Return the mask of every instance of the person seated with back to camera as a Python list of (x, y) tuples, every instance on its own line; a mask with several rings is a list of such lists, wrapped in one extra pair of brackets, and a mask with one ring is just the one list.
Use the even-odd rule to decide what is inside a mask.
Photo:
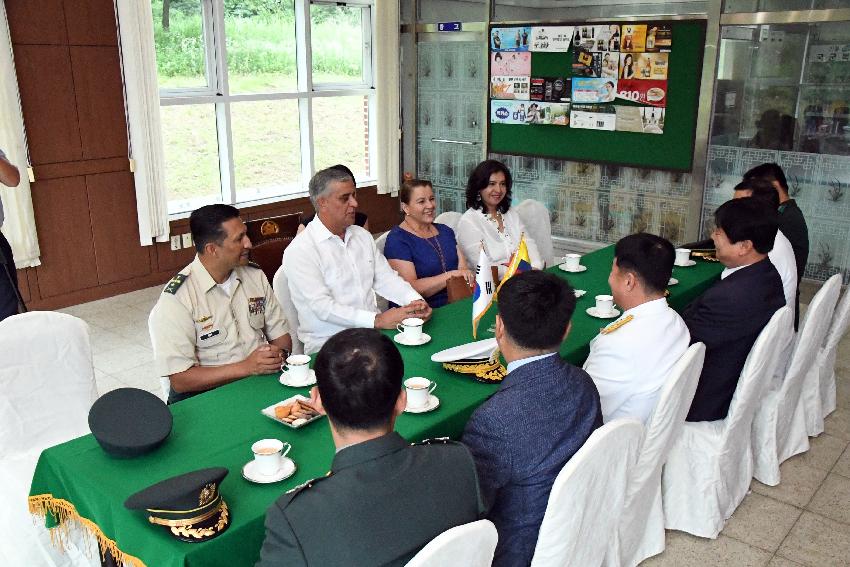
[(481, 243), (484, 243), (485, 252), (491, 265), (498, 266), (498, 278), (502, 277), (506, 271), (508, 262), (519, 246), (521, 235), (525, 233), (525, 240), (532, 267), (540, 270), (543, 266), (543, 262), (534, 239), (530, 237), (518, 213), (511, 206), (511, 195), (512, 179), (510, 171), (503, 163), (495, 160), (487, 160), (480, 163), (469, 176), (466, 192), (466, 203), (468, 208), (463, 214), (457, 226), (457, 238), (469, 266), (477, 265)]
[(450, 528), (478, 520), (483, 510), (474, 463), (469, 452), (462, 444), (444, 439), (411, 444), (394, 431), (395, 420), (407, 405), (406, 389), (402, 387), (404, 361), (390, 338), (372, 329), (349, 329), (339, 332), (327, 341), (316, 356), (315, 367), (317, 383), (312, 392), (313, 405), (327, 415), (331, 434), (336, 450), (329, 473), (281, 496), (268, 510), (265, 524), (267, 532), (257, 567), (310, 566), (403, 566), (428, 542)]
[(639, 233), (624, 237), (616, 243), (612, 267), (608, 280), (615, 303), (624, 309), (622, 315), (603, 329), (590, 343), (590, 353), (583, 367), (592, 378), (599, 392), (604, 423), (624, 417), (637, 419), (645, 423), (654, 409), (661, 391), (671, 370), (688, 348), (690, 336), (684, 321), (667, 303), (665, 295), (675, 259), (674, 246), (668, 241), (653, 234)]
[[(298, 337), (304, 344), (305, 354), (316, 353), (327, 339), (343, 329), (359, 327), (393, 329), (406, 318), (414, 317), (428, 319), (432, 309), (413, 288), (390, 267), (385, 257), (377, 250), (374, 239), (368, 231), (353, 224), (357, 205), (354, 182), (351, 176), (337, 169), (329, 168), (315, 173), (309, 184), (309, 194), (318, 215), (284, 250), (282, 266), (285, 271), (292, 300), (298, 315)], [(402, 306), (378, 312), (376, 293)]]
[(434, 222), (436, 214), (436, 202), (431, 182), (423, 180), (406, 180), (399, 190), (399, 200), (404, 219), (400, 224), (392, 228), (387, 236), (384, 253), (391, 267), (423, 296), (432, 308), (441, 307), (448, 302), (447, 284), (451, 277), (463, 277), (471, 287), (474, 283), (474, 274), (468, 269), (466, 261), (457, 244), (454, 231), (446, 225)]
[[(357, 226), (363, 227), (365, 230), (370, 231), (367, 214), (356, 210), (354, 224)], [(300, 234), (304, 230), (311, 221), (315, 219), (316, 215), (315, 211), (311, 214), (302, 218), (297, 230), (296, 234)], [(337, 164), (329, 167), (329, 169), (334, 169), (346, 173), (354, 180), (354, 174), (348, 167), (342, 164)]]

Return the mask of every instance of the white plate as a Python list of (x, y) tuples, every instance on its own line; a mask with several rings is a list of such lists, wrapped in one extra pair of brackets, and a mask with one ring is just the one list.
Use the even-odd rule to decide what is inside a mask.
[(497, 347), (497, 343), (495, 337), (472, 342), (449, 348), (432, 355), (431, 360), (438, 363), (451, 362), (463, 359), (484, 358), (489, 356)]
[(576, 299), (581, 297), (587, 293), (586, 290), (576, 289), (574, 291)]
[(429, 395), (428, 403), (424, 406), (415, 408), (406, 407), (404, 411), (408, 413), (412, 413), (416, 414), (421, 413), (426, 413), (432, 411), (437, 408), (440, 404), (439, 398), (433, 395)]
[(675, 263), (674, 261), (674, 265), (678, 267), (688, 267), (692, 266), (696, 264), (696, 260), (689, 260), (685, 263)]
[(297, 383), (292, 381), (291, 377), (287, 371), (282, 372), (279, 378), (279, 382), (285, 386), (296, 387), (303, 387), (312, 385), (316, 383), (316, 377), (315, 373), (313, 369), (309, 369), (307, 381), (302, 383)]
[(324, 416), (319, 414), (297, 425), (295, 425), (279, 419), (275, 415), (274, 408), (280, 405), (288, 405), (296, 400), (309, 402), (311, 399), (299, 394), (260, 410), (262, 414), (285, 426), (296, 429), (300, 428)]
[(612, 309), (612, 311), (608, 313), (604, 314), (598, 314), (595, 306), (587, 309), (586, 312), (589, 315), (596, 318), (605, 319), (609, 319), (618, 317), (622, 313), (616, 309)]
[(668, 286), (672, 286), (678, 284), (679, 282), (679, 280), (671, 277), (668, 282)]
[(426, 333), (422, 333), (418, 341), (409, 341), (403, 333), (399, 333), (393, 337), (396, 342), (405, 346), (419, 346), (427, 343), (431, 341), (431, 336)]
[(566, 267), (566, 264), (562, 264), (557, 267), (563, 271), (571, 273), (579, 273), (583, 272), (587, 270), (587, 266), (581, 265), (578, 268), (574, 269), (570, 269)]
[(290, 459), (285, 456), (282, 460), (282, 467), (274, 475), (267, 475), (260, 473), (257, 469), (255, 460), (249, 461), (242, 469), (242, 477), (249, 481), (262, 484), (278, 482), (292, 476), (296, 470), (296, 464)]

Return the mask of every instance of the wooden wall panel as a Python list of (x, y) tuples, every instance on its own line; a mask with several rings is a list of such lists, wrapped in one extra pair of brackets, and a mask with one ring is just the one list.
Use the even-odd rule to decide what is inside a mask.
[(66, 45), (68, 41), (62, 0), (14, 0), (5, 2), (5, 7), (9, 23), (10, 34), (13, 44), (41, 44)]
[(15, 45), (14, 53), (24, 119), (33, 164), (64, 162), (78, 160), (82, 157), (82, 152), (75, 99), (69, 47), (36, 45)]
[(150, 255), (147, 249), (140, 246), (135, 195), (132, 174), (128, 172), (117, 172), (85, 176), (88, 195), (89, 212), (92, 220), (91, 227), (97, 268), (98, 284), (102, 285), (147, 275), (151, 272)]
[(42, 265), (36, 268), (41, 297), (48, 297), (96, 286), (98, 280), (85, 180), (82, 176), (62, 179), (38, 181), (32, 184), (32, 195), (41, 252)]
[(127, 132), (124, 111), (122, 82), (118, 52), (114, 47), (87, 47), (74, 46), (70, 48), (74, 87), (83, 159), (87, 160), (112, 157), (127, 156)]
[(118, 45), (118, 38), (117, 34), (113, 0), (66, 0), (65, 16), (67, 24), (67, 32), (68, 42), (72, 45)]

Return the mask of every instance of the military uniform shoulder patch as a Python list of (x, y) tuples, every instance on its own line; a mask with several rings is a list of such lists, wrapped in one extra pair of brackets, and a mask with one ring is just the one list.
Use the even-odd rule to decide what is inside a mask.
[(262, 269), (260, 265), (255, 262), (251, 261), (250, 260), (247, 264), (247, 265), (256, 269)]
[(624, 318), (617, 321), (600, 330), (600, 334), (610, 334), (622, 327), (634, 319), (634, 315), (629, 315)]
[(164, 288), (163, 293), (168, 293), (174, 295), (180, 287), (185, 281), (189, 276), (186, 274), (179, 274), (179, 273), (173, 277)]

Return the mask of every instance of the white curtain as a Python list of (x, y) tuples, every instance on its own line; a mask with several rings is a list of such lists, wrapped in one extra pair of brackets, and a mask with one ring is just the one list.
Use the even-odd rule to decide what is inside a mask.
[(164, 242), (168, 240), (169, 228), (166, 190), (164, 172), (164, 157), (162, 143), (153, 24), (150, 0), (115, 0), (118, 24), (130, 148), (130, 159), (135, 161), (135, 184), (140, 240), (142, 246), (151, 245), (153, 240)]
[(21, 171), (21, 180), (18, 187), (10, 189), (0, 184), (0, 196), (3, 206), (5, 219), (2, 230), (12, 248), (17, 269), (40, 265), (40, 252), (37, 237), (30, 185), (27, 173), (27, 147), (19, 99), (17, 79), (14, 64), (5, 6), (5, 2), (0, 1), (0, 146), (7, 155), (7, 159)]
[(399, 0), (382, 0), (375, 3), (376, 19), (374, 44), (376, 52), (375, 84), (377, 85), (377, 142), (378, 146), (377, 173), (378, 193), (397, 193), (400, 184), (399, 149), (401, 133), (399, 115), (400, 117), (399, 6)]

